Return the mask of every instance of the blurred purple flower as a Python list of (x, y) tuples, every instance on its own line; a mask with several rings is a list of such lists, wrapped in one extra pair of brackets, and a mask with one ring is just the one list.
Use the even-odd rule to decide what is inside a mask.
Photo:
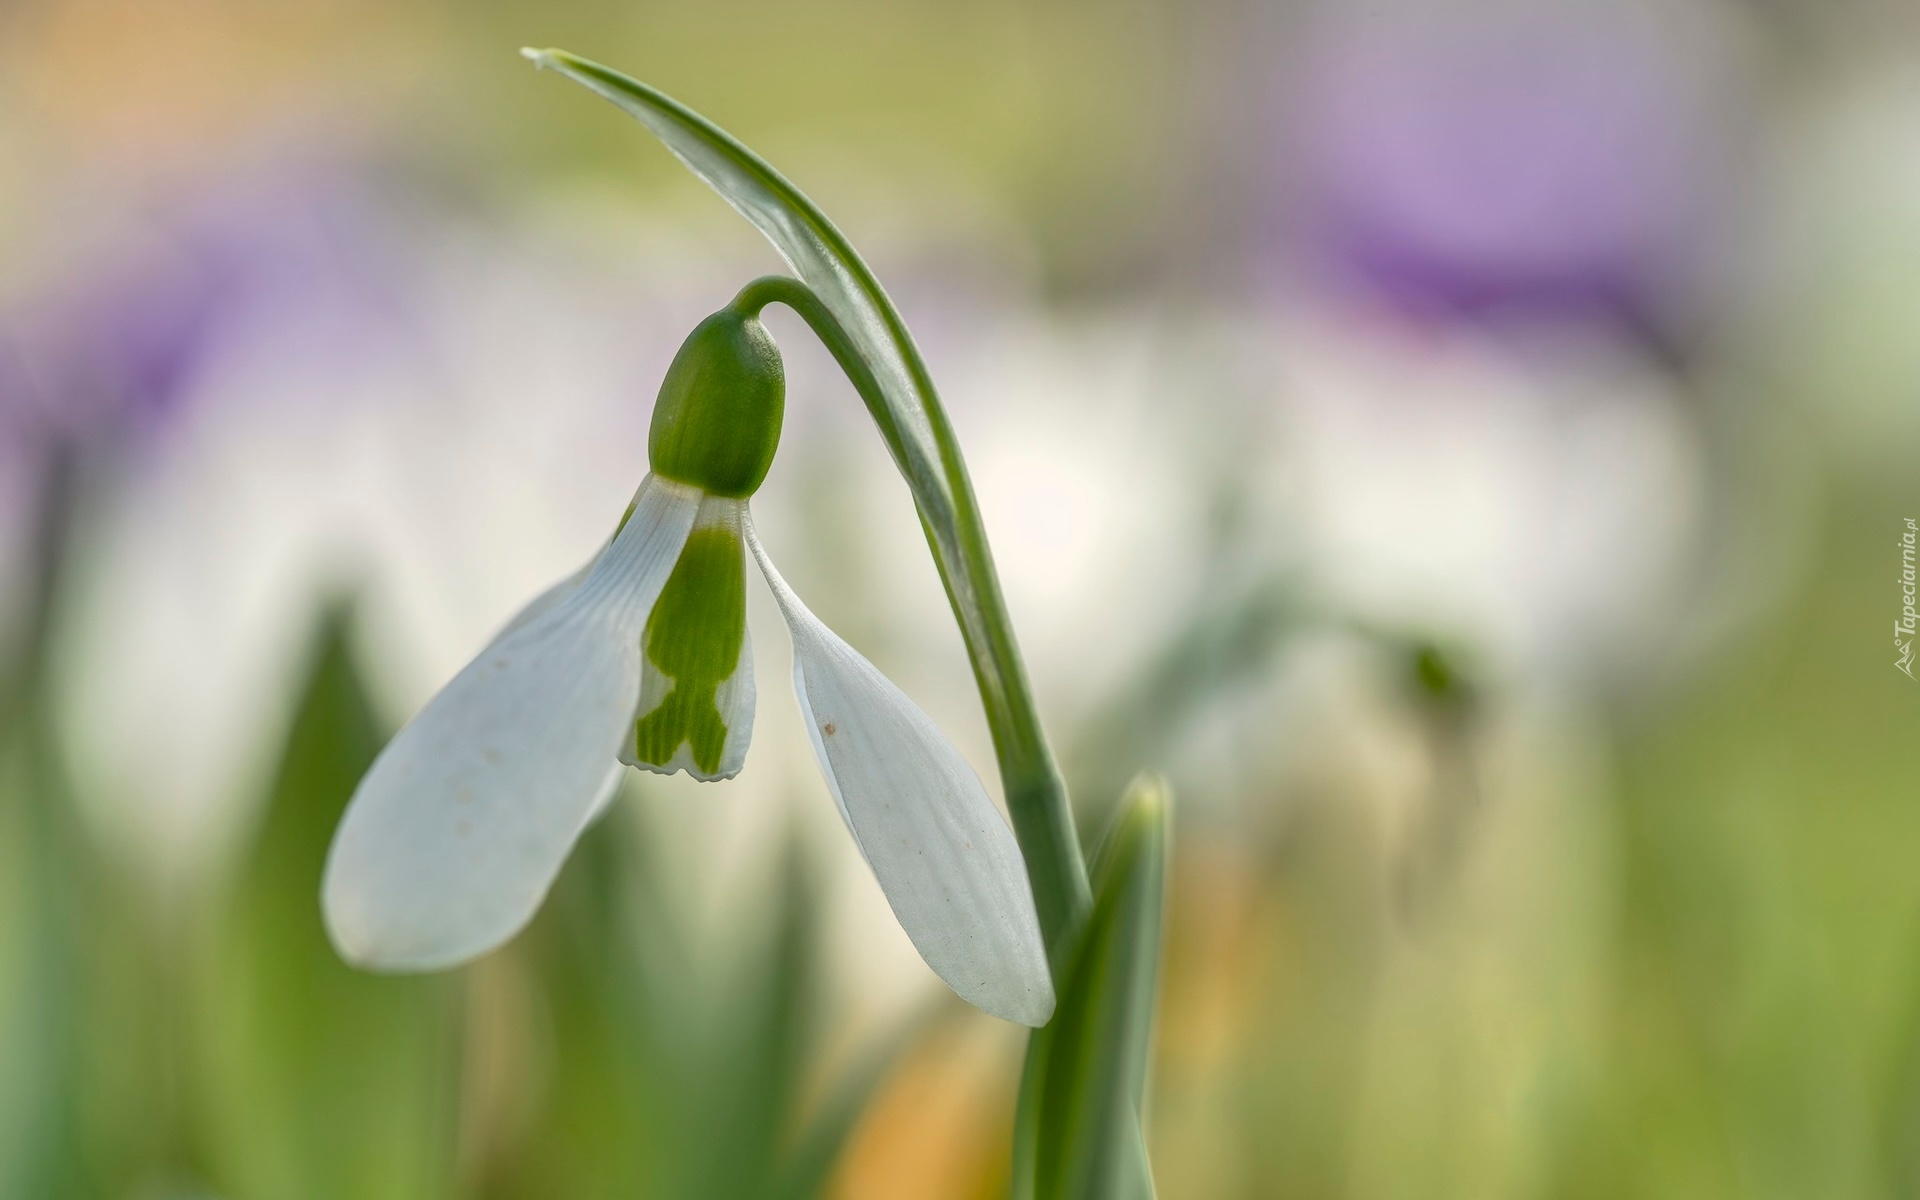
[[(167, 203), (146, 197), (98, 226), (77, 212), (64, 225), (75, 241), (49, 254), (52, 267), (12, 289), (13, 303), (0, 312), (0, 633), (8, 643), (21, 620), (31, 629), (48, 599), (72, 506), (60, 497), (73, 484), (122, 488), (137, 474), (120, 468), (153, 460), (171, 435), (209, 407), (221, 373), (263, 358), (296, 373), (318, 362), (361, 362), (409, 335), (395, 243), (403, 239), (375, 185), (357, 171), (305, 168), (241, 175)], [(271, 404), (256, 386), (239, 398), (248, 404)]]
[(106, 232), (80, 263), (27, 295), (0, 323), (11, 351), (11, 370), (0, 370), (0, 405), (16, 439), (72, 439), (97, 450), (118, 447), (150, 437), (182, 414), (209, 364), (269, 322), (292, 322), (344, 353), (389, 335), (395, 311), (385, 243), (389, 235), (367, 181), (348, 171), (298, 169), (249, 178), (201, 193)]
[(1297, 159), (1287, 164), (1300, 191), (1299, 227), (1310, 267), (1415, 316), (1438, 318), (1512, 316), (1610, 320), (1643, 332), (1660, 325), (1699, 264), (1699, 222), (1715, 182), (1720, 149), (1708, 72), (1678, 42), (1606, 9), (1577, 9), (1495, 20), (1455, 14), (1445, 23), (1397, 17), (1334, 20), (1311, 42), (1298, 107)]

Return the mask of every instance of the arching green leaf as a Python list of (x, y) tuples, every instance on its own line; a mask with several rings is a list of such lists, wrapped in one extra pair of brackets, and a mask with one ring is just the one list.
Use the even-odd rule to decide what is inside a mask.
[[(679, 159), (765, 235), (838, 320), (875, 376), (886, 410), (874, 413), (928, 523), (945, 574), (963, 586), (970, 584), (955, 526), (955, 507), (964, 483), (946, 461), (943, 413), (926, 367), (902, 319), (876, 278), (844, 236), (802, 192), (728, 133), (667, 95), (607, 67), (555, 49), (522, 51), (535, 63), (571, 78), (627, 111), (656, 135)], [(977, 603), (968, 597), (963, 604), (978, 620)]]
[(1145, 1152), (1142, 1113), (1150, 1053), (1162, 933), (1170, 799), (1164, 782), (1143, 777), (1131, 785), (1093, 867), (1094, 905), (1081, 940), (1069, 963), (1055, 1017), (1030, 1043), (1016, 1128), (1013, 1196), (1018, 1200), (1148, 1200), (1155, 1194)]

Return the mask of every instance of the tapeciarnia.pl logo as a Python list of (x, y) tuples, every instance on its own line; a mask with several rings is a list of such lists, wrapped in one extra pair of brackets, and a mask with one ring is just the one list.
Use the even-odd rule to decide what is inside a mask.
[(1914, 679), (1914, 643), (1917, 619), (1915, 606), (1916, 596), (1916, 520), (1908, 517), (1905, 522), (1906, 527), (1901, 539), (1902, 567), (1900, 577), (1903, 599), (1902, 615), (1895, 623), (1896, 668)]

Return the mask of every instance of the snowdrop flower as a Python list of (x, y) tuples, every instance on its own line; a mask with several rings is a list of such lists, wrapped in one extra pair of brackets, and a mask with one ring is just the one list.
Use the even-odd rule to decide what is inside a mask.
[(363, 779), (334, 837), (322, 887), (326, 927), (344, 958), (378, 970), (429, 970), (463, 963), (500, 945), (530, 920), (578, 836), (617, 789), (622, 764), (709, 781), (732, 778), (744, 764), (757, 696), (745, 618), (746, 558), (756, 561), (787, 623), (793, 646), (795, 690), (825, 781), (897, 918), (929, 966), (963, 998), (996, 1016), (1037, 1027), (1049, 1019), (1055, 1003), (1031, 891), (1019, 846), (972, 769), (928, 717), (861, 655), (818, 620), (780, 576), (753, 530), (748, 501), (767, 475), (781, 432), (785, 379), (778, 349), (753, 312), (729, 307), (703, 321), (682, 345), (663, 382), (648, 438), (651, 467), (613, 538), (593, 561), (534, 600), (392, 740)]

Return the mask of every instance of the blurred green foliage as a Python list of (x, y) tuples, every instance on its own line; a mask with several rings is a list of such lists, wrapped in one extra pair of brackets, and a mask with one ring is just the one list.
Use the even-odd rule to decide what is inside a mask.
[(351, 657), (349, 611), (338, 606), (322, 617), (304, 687), (254, 841), (209, 916), (204, 968), (177, 1033), (194, 1047), (210, 1184), (223, 1195), (297, 1198), (339, 1196), (432, 1198), (450, 1195), (458, 1108), (460, 1000), (455, 976), (377, 976), (351, 969), (333, 952), (316, 907), (327, 848), (346, 803), (386, 736)]

